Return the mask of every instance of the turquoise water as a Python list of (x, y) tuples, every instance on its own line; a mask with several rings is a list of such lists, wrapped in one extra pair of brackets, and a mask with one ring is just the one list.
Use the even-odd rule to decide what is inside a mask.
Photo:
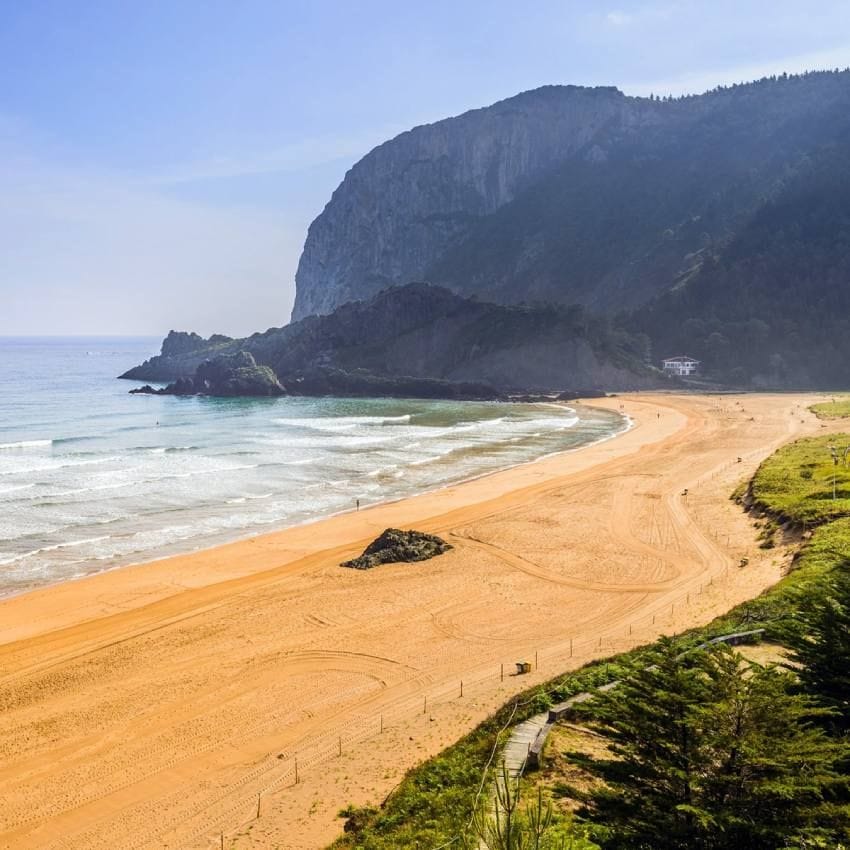
[(599, 440), (623, 429), (625, 422), (616, 414), (579, 406), (372, 399), (211, 399), (128, 395), (133, 384), (114, 377), (159, 350), (158, 339), (71, 338), (25, 339), (0, 339), (4, 378), (0, 395), (0, 594), (12, 593), (126, 564), (200, 548), (352, 509), (359, 498), (362, 506), (406, 496)]

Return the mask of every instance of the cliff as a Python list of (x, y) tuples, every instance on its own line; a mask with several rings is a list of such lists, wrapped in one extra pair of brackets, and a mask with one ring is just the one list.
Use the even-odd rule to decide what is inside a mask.
[(636, 309), (688, 283), (708, 259), (725, 251), (752, 219), (832, 147), (850, 155), (846, 132), (850, 101), (850, 73), (825, 72), (767, 79), (677, 99), (633, 98), (611, 88), (545, 87), (457, 117), (411, 130), (373, 150), (350, 170), (322, 213), (311, 225), (297, 273), (294, 318), (328, 312), (347, 301), (364, 298), (387, 286), (424, 278), (459, 293), (505, 304), (539, 301), (582, 304), (607, 314)]
[(348, 301), (359, 300), (392, 285), (425, 279), (428, 269), (456, 241), (469, 233), (476, 221), (500, 209), (557, 163), (584, 149), (603, 128), (620, 133), (626, 126), (651, 121), (656, 108), (647, 102), (626, 97), (615, 88), (592, 89), (573, 86), (550, 86), (515, 96), (494, 105), (408, 131), (372, 151), (349, 171), (320, 216), (311, 224), (296, 276), (296, 298), (292, 319), (328, 312)]
[[(843, 365), (850, 357), (846, 317), (850, 298), (850, 70), (782, 75), (680, 98), (628, 98), (615, 89), (549, 86), (404, 133), (373, 150), (351, 169), (309, 231), (297, 273), (294, 318), (329, 313), (349, 301), (365, 299), (388, 286), (423, 278), (461, 295), (503, 305), (541, 304), (580, 305), (647, 339), (653, 361), (683, 350), (701, 360), (707, 377), (740, 387), (837, 388), (847, 385)], [(474, 361), (475, 372), (519, 381), (542, 378), (539, 352), (530, 342), (515, 351), (490, 352), (488, 363)], [(574, 339), (566, 361), (574, 368), (589, 353)], [(400, 339), (391, 350), (416, 357)]]

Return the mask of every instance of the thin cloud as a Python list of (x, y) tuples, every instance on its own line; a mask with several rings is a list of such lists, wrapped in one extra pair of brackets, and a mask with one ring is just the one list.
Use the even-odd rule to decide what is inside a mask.
[(649, 23), (670, 19), (679, 8), (676, 4), (649, 4), (629, 12), (616, 8), (604, 14), (604, 21), (613, 28), (625, 28), (633, 25)]
[(653, 93), (660, 95), (698, 94), (721, 85), (746, 82), (785, 72), (794, 73), (806, 70), (828, 70), (850, 66), (850, 43), (836, 48), (805, 54), (781, 57), (773, 60), (727, 68), (718, 68), (706, 69), (669, 78), (646, 81), (623, 86), (627, 94), (644, 96)]
[(622, 27), (628, 25), (633, 19), (631, 15), (617, 10), (608, 12), (605, 16), (605, 20), (611, 25), (615, 27)]

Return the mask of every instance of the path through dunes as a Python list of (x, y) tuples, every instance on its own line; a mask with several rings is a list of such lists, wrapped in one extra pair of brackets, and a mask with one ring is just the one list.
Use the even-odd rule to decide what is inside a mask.
[[(115, 572), (0, 602), (0, 848), (212, 848), (225, 836), (230, 847), (320, 848), (339, 831), (336, 812), (347, 803), (379, 802), (411, 766), (458, 737), (513, 693), (588, 659), (701, 621), (758, 592), (778, 577), (782, 552), (756, 549), (752, 525), (727, 498), (733, 486), (784, 440), (820, 427), (804, 409), (810, 396), (627, 397), (599, 402), (634, 416), (636, 428), (614, 440), (424, 496), (205, 552)], [(385, 566), (366, 572), (340, 569), (337, 565), (389, 525), (413, 527), (447, 537), (456, 549), (423, 564)], [(512, 676), (514, 660), (536, 657), (540, 668), (524, 678)], [(745, 553), (751, 560), (746, 570), (734, 566)]]

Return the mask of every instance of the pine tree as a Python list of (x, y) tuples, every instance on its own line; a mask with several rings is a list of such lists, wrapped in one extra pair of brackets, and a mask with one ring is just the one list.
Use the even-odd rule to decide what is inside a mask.
[(595, 730), (610, 739), (613, 760), (587, 759), (586, 766), (606, 783), (591, 793), (583, 814), (595, 823), (597, 839), (606, 850), (717, 850), (734, 846), (765, 850), (845, 834), (846, 812), (830, 803), (834, 793), (847, 782), (834, 767), (847, 751), (845, 743), (831, 738), (809, 721), (818, 712), (807, 696), (793, 693), (796, 681), (790, 672), (751, 665), (724, 645), (680, 657), (671, 643), (663, 643), (651, 666), (627, 678), (620, 687), (597, 697), (588, 706)]
[(588, 767), (606, 781), (607, 786), (593, 793), (586, 812), (597, 825), (603, 825), (599, 837), (603, 846), (614, 848), (650, 847), (665, 848), (687, 847), (700, 816), (693, 804), (699, 751), (702, 745), (700, 730), (694, 722), (694, 707), (708, 702), (711, 696), (704, 655), (698, 652), (682, 660), (673, 641), (661, 641), (659, 650), (649, 658), (651, 665), (633, 674), (617, 688), (600, 695), (589, 705), (595, 731), (610, 739), (614, 760), (589, 760)]
[(850, 561), (845, 560), (835, 568), (823, 590), (812, 603), (811, 598), (801, 599), (792, 625), (784, 639), (792, 649), (791, 661), (800, 667), (799, 677), (804, 690), (835, 713), (826, 720), (833, 731), (844, 732), (850, 731)]
[(847, 750), (844, 744), (831, 739), (811, 723), (815, 709), (810, 698), (799, 694), (794, 675), (778, 668), (746, 664), (740, 655), (725, 648), (711, 654), (712, 702), (697, 709), (705, 735), (700, 756), (700, 811), (705, 814), (706, 833), (698, 846), (709, 848), (743, 847), (768, 850), (787, 845), (790, 838), (810, 846), (819, 839), (830, 839), (847, 826), (846, 813), (831, 804), (835, 791), (846, 786), (846, 777), (841, 777), (836, 766)]

